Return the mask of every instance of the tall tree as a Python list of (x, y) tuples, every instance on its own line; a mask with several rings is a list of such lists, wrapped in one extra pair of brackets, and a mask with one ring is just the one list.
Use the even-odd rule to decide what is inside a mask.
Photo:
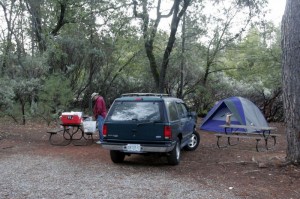
[(286, 3), (285, 14), (284, 12), (282, 23), (282, 49), (283, 53), (282, 68), (283, 94), (284, 109), (286, 125), (286, 132), (288, 145), (287, 150), (287, 161), (292, 163), (299, 164), (300, 162), (300, 96), (300, 50), (299, 46), (300, 40), (300, 0), (287, 0)]
[(9, 5), (8, 2), (4, 2), (0, 1), (0, 6), (2, 7), (5, 20), (7, 28), (5, 39), (3, 47), (2, 67), (1, 74), (4, 75), (5, 71), (7, 68), (9, 64), (9, 58), (10, 52), (13, 46), (13, 41), (12, 43), (15, 25), (14, 23), (16, 19), (17, 12), (15, 11), (14, 10), (15, 5), (15, 1), (11, 1)]
[(203, 86), (206, 86), (209, 76), (213, 73), (228, 70), (222, 63), (222, 52), (232, 45), (244, 32), (247, 29), (250, 22), (253, 22), (253, 18), (259, 16), (266, 2), (263, 0), (256, 1), (252, 0), (248, 1), (242, 0), (240, 1), (227, 1), (225, 5), (223, 1), (217, 1), (212, 5), (217, 6), (219, 12), (223, 13), (223, 15), (215, 14), (209, 17), (207, 25), (208, 29), (212, 28), (205, 36), (209, 42), (205, 44), (206, 52), (203, 54), (206, 58), (206, 62), (203, 76), (202, 81)]
[[(156, 87), (159, 92), (164, 92), (165, 88), (165, 84), (168, 65), (169, 65), (169, 61), (170, 55), (173, 49), (176, 38), (176, 35), (179, 23), (183, 15), (187, 9), (190, 4), (191, 0), (173, 0), (173, 4), (171, 9), (169, 13), (163, 16), (161, 9), (161, 5), (162, 1), (160, 0), (157, 1), (156, 12), (156, 18), (152, 21), (149, 16), (148, 5), (149, 4), (148, 0), (140, 0), (142, 8), (142, 12), (138, 14), (138, 10), (137, 6), (138, 4), (136, 0), (133, 0), (134, 4), (134, 10), (133, 10), (135, 17), (142, 19), (142, 28), (145, 45), (146, 54), (149, 60), (151, 71), (153, 75), (155, 81)], [(156, 33), (157, 35), (158, 26), (162, 18), (166, 18), (172, 15), (171, 28), (166, 48), (165, 49), (160, 69), (159, 68), (154, 53), (154, 44)]]
[(43, 1), (27, 0), (25, 0), (26, 6), (28, 10), (31, 15), (31, 19), (32, 29), (34, 33), (34, 35), (37, 41), (39, 51), (43, 53), (46, 49), (46, 45), (45, 41), (43, 37), (42, 24), (41, 10), (41, 6), (43, 3)]

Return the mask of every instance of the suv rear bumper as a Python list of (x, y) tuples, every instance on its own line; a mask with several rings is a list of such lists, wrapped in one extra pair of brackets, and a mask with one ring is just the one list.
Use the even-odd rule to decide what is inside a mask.
[(127, 150), (127, 144), (123, 143), (116, 143), (104, 142), (103, 144), (102, 142), (102, 147), (106, 149), (120, 151), (127, 153), (141, 153), (156, 152), (160, 153), (159, 152), (163, 153), (172, 151), (176, 143), (177, 142), (171, 142), (168, 144), (163, 144), (165, 145), (159, 144), (140, 144), (140, 151), (131, 151)]

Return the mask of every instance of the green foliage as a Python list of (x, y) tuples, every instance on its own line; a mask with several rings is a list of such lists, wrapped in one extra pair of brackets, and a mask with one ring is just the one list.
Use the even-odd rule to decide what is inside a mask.
[(68, 111), (68, 107), (70, 107), (73, 97), (72, 91), (70, 85), (70, 81), (66, 78), (61, 75), (55, 74), (50, 76), (44, 81), (44, 83), (42, 89), (39, 93), (38, 96), (38, 113), (42, 118), (48, 122), (48, 124), (52, 121), (58, 118), (61, 112), (66, 111)]
[(32, 78), (33, 79), (23, 79), (19, 78), (17, 82), (13, 79), (6, 78), (0, 78), (0, 92), (1, 96), (0, 101), (0, 105), (1, 115), (7, 115), (13, 118), (17, 122), (22, 117), (24, 124), (26, 118), (30, 117), (31, 113), (34, 114), (34, 110), (31, 112), (29, 112), (31, 105), (33, 105), (37, 93), (39, 89), (40, 80)]
[(0, 81), (0, 113), (1, 115), (6, 113), (10, 112), (13, 106), (14, 102), (14, 98), (15, 96), (13, 88), (11, 85), (11, 80), (10, 80), (7, 78), (1, 78)]
[(233, 48), (227, 51), (227, 62), (229, 66), (238, 68), (236, 70), (231, 70), (226, 73), (235, 79), (244, 83), (248, 87), (259, 89), (263, 89), (267, 92), (278, 88), (281, 84), (281, 80), (280, 43), (279, 39), (280, 35), (278, 29), (277, 30), (273, 27), (269, 27), (274, 29), (268, 34), (274, 36), (269, 39), (261, 33), (258, 29), (254, 28), (251, 29), (248, 34), (242, 42)]
[[(48, 122), (57, 117), (60, 111), (65, 110), (73, 104), (71, 99), (76, 98), (76, 107), (82, 110), (87, 109), (91, 92), (98, 92), (104, 96), (108, 105), (123, 92), (154, 92), (156, 85), (153, 78), (145, 48), (145, 42), (140, 24), (141, 20), (133, 16), (133, 5), (131, 0), (94, 1), (73, 0), (64, 1), (50, 0), (48, 1), (6, 1), (8, 11), (10, 4), (14, 4), (14, 9), (7, 13), (9, 18), (13, 19), (11, 29), (0, 27), (3, 35), (0, 39), (0, 86), (0, 105), (1, 113), (10, 114), (14, 116), (22, 115), (24, 119), (30, 116), (40, 115)], [(264, 29), (252, 29), (247, 36), (243, 37), (253, 17), (262, 11), (265, 0), (251, 1), (226, 1), (194, 0), (189, 6), (186, 17), (185, 31), (180, 21), (174, 45), (170, 55), (168, 69), (166, 75), (167, 81), (165, 85), (169, 93), (176, 95), (180, 93), (200, 114), (205, 114), (217, 100), (236, 94), (258, 93), (256, 95), (271, 93), (280, 86), (280, 69), (279, 29), (275, 29), (271, 24), (264, 24)], [(158, 66), (162, 65), (164, 52), (170, 35), (170, 26), (164, 23), (166, 19), (162, 19), (153, 43), (153, 55)], [(153, 30), (156, 1), (151, 0), (147, 6), (150, 18), (147, 36)], [(138, 13), (142, 13), (142, 1), (137, 1)], [(162, 15), (166, 15), (165, 1), (162, 1)], [(183, 71), (183, 89), (181, 94), (181, 75)], [(184, 50), (182, 46), (183, 36), (185, 40)]]

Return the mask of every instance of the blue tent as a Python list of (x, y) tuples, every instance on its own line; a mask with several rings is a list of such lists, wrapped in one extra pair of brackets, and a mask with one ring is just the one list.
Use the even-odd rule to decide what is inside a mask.
[[(218, 103), (212, 108), (204, 119), (200, 127), (200, 129), (213, 132), (220, 132), (220, 133), (224, 132), (224, 128), (221, 128), (220, 125), (224, 125), (226, 121), (226, 116), (228, 113), (232, 114), (231, 119), (231, 124), (245, 125), (250, 126), (260, 126), (267, 127), (268, 125), (266, 119), (256, 105), (250, 101), (244, 98), (240, 97), (231, 97), (218, 102)], [(245, 131), (250, 132), (252, 129), (245, 129)]]

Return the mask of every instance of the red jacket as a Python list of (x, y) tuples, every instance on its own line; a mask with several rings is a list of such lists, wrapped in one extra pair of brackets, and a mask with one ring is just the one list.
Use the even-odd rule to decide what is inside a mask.
[(104, 97), (98, 96), (96, 100), (95, 99), (95, 103), (93, 109), (93, 113), (96, 120), (98, 117), (98, 115), (100, 115), (104, 118), (105, 118), (107, 113), (104, 99), (102, 98)]

